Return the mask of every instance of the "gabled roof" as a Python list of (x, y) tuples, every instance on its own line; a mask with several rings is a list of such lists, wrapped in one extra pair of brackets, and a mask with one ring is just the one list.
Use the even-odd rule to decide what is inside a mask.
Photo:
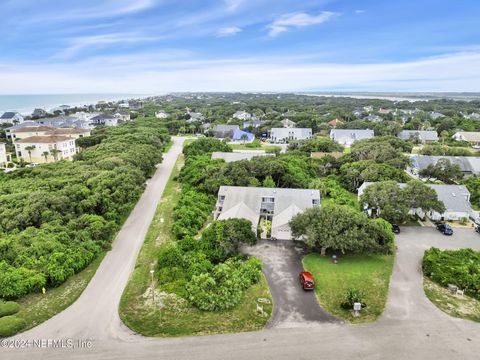
[(94, 121), (98, 121), (107, 120), (116, 119), (113, 115), (107, 114), (102, 114), (95, 116), (90, 119)]
[(480, 132), (472, 132), (458, 131), (454, 136), (458, 134), (462, 136), (466, 141), (473, 142), (480, 142)]
[(59, 129), (54, 129), (46, 134), (49, 135), (64, 135), (83, 134), (91, 131), (87, 129), (73, 128), (61, 128)]
[(413, 137), (418, 136), (418, 139), (422, 141), (437, 141), (438, 139), (438, 135), (436, 131), (427, 131), (407, 130), (402, 130), (398, 135), (398, 137), (405, 140), (409, 140)]
[(15, 129), (13, 132), (17, 133), (32, 132), (45, 132), (55, 130), (55, 128), (54, 127), (46, 126), (33, 126), (31, 127), (23, 127)]
[(304, 211), (303, 210), (294, 203), (293, 203), (278, 214), (276, 213), (272, 220), (272, 229), (274, 229), (288, 224), (293, 217), (298, 214)]
[(73, 138), (66, 136), (56, 136), (52, 135), (54, 136), (35, 136), (24, 138), (26, 139), (17, 140), (16, 143), (36, 144), (37, 143), (56, 143), (70, 140), (74, 140)]
[(258, 151), (256, 152), (213, 152), (211, 158), (212, 160), (217, 159), (222, 159), (226, 161), (224, 162), (233, 162), (243, 160), (249, 160), (257, 156), (263, 156), (274, 155), (272, 154), (266, 154), (265, 151)]
[(13, 112), (4, 112), (2, 116), (1, 115), (0, 119), (12, 119), (16, 115), (19, 113)]
[(219, 124), (215, 126), (214, 131), (223, 132), (227, 132), (232, 131), (239, 130), (239, 125), (238, 125)]
[(366, 139), (374, 137), (374, 132), (373, 130), (365, 129), (332, 129), (330, 132), (330, 136), (333, 140), (346, 139), (350, 139), (354, 141), (357, 140)]
[(427, 168), (430, 164), (434, 165), (441, 159), (448, 159), (451, 164), (455, 164), (459, 166), (462, 172), (472, 173), (476, 174), (480, 174), (480, 157), (460, 156), (440, 156), (420, 155), (416, 154), (411, 156), (412, 164), (413, 168), (421, 170)]

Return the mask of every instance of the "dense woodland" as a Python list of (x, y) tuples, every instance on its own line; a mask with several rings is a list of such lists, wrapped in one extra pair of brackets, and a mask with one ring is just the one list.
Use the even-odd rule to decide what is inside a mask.
[(153, 172), (156, 164), (162, 161), (161, 150), (170, 139), (163, 126), (152, 120), (140, 120), (117, 127), (94, 129), (92, 137), (81, 141), (84, 148), (72, 162), (62, 161), (33, 168), (22, 169), (6, 174), (0, 174), (0, 298), (13, 299), (45, 287), (59, 285), (73, 274), (83, 269), (100, 253), (108, 249), (112, 238), (143, 192), (145, 181)]

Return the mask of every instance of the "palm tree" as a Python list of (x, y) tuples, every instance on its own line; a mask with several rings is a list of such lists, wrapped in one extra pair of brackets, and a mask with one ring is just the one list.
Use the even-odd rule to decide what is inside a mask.
[(246, 140), (248, 140), (248, 135), (246, 134), (242, 134), (240, 139), (243, 140), (243, 144), (245, 144)]
[(25, 150), (28, 152), (29, 156), (30, 162), (32, 162), (32, 158), (31, 156), (32, 152), (35, 148), (35, 146), (29, 146), (25, 147)]
[(47, 151), (45, 151), (41, 154), (45, 157), (45, 161), (48, 162), (48, 157), (50, 153)]
[(61, 151), (57, 149), (52, 149), (51, 148), (50, 153), (53, 157), (56, 162), (58, 159), (58, 154), (62, 152)]

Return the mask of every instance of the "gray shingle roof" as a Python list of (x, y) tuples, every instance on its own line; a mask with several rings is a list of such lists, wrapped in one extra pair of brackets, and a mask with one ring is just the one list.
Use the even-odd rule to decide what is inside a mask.
[(404, 140), (409, 140), (413, 137), (415, 137), (417, 133), (418, 135), (418, 139), (421, 141), (437, 141), (438, 139), (438, 135), (436, 131), (428, 131), (406, 130), (402, 130), (398, 135), (398, 137)]
[(257, 151), (253, 152), (213, 152), (211, 158), (214, 159), (222, 159), (226, 161), (224, 162), (233, 162), (243, 160), (249, 160), (257, 156), (261, 156), (274, 155), (272, 154), (266, 154), (265, 151)]
[(461, 171), (465, 173), (480, 174), (480, 157), (458, 156), (440, 156), (418, 155), (411, 155), (412, 163), (413, 168), (420, 170), (427, 168), (430, 164), (435, 165), (441, 158), (448, 159), (452, 164), (456, 164), (460, 167)]
[(330, 132), (330, 138), (338, 142), (343, 143), (347, 143), (359, 140), (366, 139), (374, 137), (374, 130), (365, 129), (367, 130), (359, 129), (332, 129)]

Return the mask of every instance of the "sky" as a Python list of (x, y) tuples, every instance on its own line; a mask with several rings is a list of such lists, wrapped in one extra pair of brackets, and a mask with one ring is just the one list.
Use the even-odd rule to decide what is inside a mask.
[(0, 94), (109, 93), (128, 93), (151, 94), (185, 91), (453, 91), (480, 92), (480, 27), (478, 23), (480, 0), (404, 0), (400, 1), (376, 0), (156, 0), (0, 0)]

